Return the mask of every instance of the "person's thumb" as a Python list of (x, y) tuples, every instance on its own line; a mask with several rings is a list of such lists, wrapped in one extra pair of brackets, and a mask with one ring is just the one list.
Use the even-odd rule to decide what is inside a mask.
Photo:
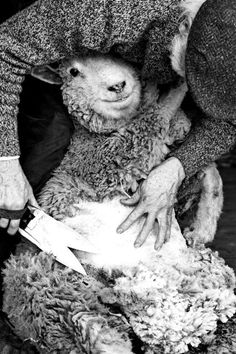
[(140, 190), (138, 189), (134, 194), (132, 197), (125, 199), (121, 199), (120, 201), (123, 205), (130, 206), (134, 205), (134, 204), (138, 203), (138, 202), (140, 198)]

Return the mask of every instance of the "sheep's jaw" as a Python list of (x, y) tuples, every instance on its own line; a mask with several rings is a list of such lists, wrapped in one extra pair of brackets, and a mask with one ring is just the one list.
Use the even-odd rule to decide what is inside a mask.
[(75, 83), (65, 82), (62, 87), (63, 102), (67, 107), (69, 112), (79, 123), (92, 132), (101, 133), (109, 133), (113, 131), (116, 131), (125, 126), (138, 114), (141, 102), (141, 90), (139, 82), (126, 94), (121, 94), (113, 96), (103, 96), (96, 95), (88, 88), (78, 87)]
[(120, 129), (124, 127), (130, 122), (131, 118), (127, 119), (126, 117), (118, 119), (107, 118), (92, 111), (91, 109), (89, 113), (84, 113), (79, 109), (77, 110), (69, 110), (69, 112), (76, 121), (77, 121), (83, 126), (87, 129), (92, 132), (99, 133), (110, 133), (114, 131), (118, 131)]

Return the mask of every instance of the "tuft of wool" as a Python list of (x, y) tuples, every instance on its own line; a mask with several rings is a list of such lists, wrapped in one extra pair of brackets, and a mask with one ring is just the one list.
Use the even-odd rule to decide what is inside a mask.
[(221, 259), (209, 249), (199, 252), (183, 252), (180, 264), (175, 262), (167, 267), (164, 257), (157, 257), (151, 268), (146, 265), (140, 265), (134, 275), (122, 277), (117, 280), (112, 298), (108, 292), (106, 300), (120, 303), (136, 335), (155, 352), (156, 347), (162, 346), (164, 353), (187, 353), (189, 344), (196, 348), (201, 343), (208, 343), (216, 329), (218, 321), (225, 322), (235, 313), (236, 298), (232, 290), (235, 285), (233, 271), (224, 265)]
[(4, 273), (4, 290), (5, 296), (4, 309), (9, 315), (9, 320), (14, 324), (15, 332), (23, 339), (31, 339), (42, 353), (48, 353), (59, 350), (63, 353), (69, 353), (73, 350), (77, 353), (90, 353), (94, 354), (107, 353), (125, 354), (132, 354), (132, 346), (128, 335), (130, 327), (123, 315), (113, 314), (107, 306), (103, 304), (99, 298), (102, 291), (106, 286), (100, 281), (91, 276), (84, 277), (72, 271), (59, 266), (50, 256), (42, 252), (33, 256), (30, 251), (10, 259)]

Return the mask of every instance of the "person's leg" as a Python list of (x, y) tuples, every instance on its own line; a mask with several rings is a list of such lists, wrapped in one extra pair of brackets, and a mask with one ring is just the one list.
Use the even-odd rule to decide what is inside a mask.
[(65, 107), (62, 101), (60, 88), (40, 81), (34, 78), (28, 77), (25, 83), (21, 99), (20, 111), (18, 119), (18, 126), (21, 151), (21, 165), (36, 195), (49, 178), (52, 172), (60, 163), (69, 144), (73, 129), (73, 124)]

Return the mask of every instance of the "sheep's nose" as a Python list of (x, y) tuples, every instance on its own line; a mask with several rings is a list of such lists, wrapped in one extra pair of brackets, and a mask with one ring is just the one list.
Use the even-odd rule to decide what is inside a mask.
[(109, 91), (117, 93), (121, 93), (124, 89), (126, 84), (126, 81), (121, 81), (123, 82), (120, 82), (112, 86), (108, 87), (108, 89)]

